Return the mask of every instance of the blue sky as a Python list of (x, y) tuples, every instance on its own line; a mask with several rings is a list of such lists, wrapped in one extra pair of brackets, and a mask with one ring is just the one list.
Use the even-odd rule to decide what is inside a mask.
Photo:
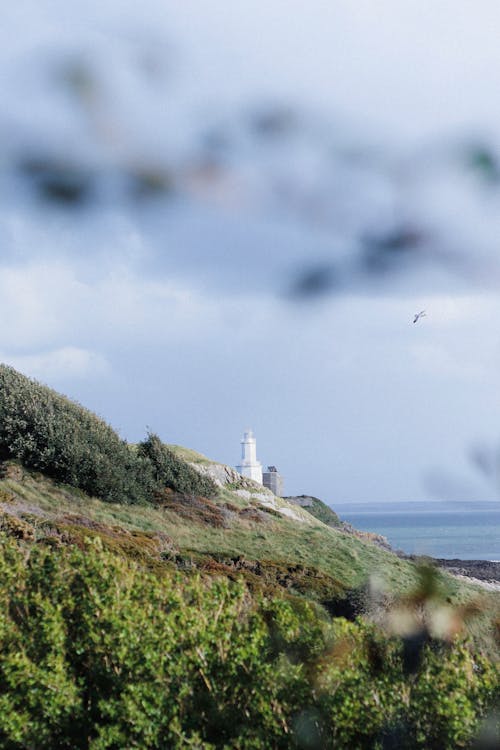
[[(0, 63), (8, 105), (1, 117), (0, 240), (0, 358), (96, 410), (128, 439), (138, 440), (149, 426), (167, 441), (187, 445), (223, 462), (237, 464), (242, 430), (250, 425), (256, 433), (259, 459), (282, 470), (288, 493), (312, 492), (330, 502), (425, 499), (495, 499), (498, 488), (475, 471), (468, 454), (479, 443), (495, 449), (500, 431), (498, 376), (500, 357), (497, 244), (499, 193), (465, 169), (461, 151), (472, 138), (495, 149), (500, 135), (496, 80), (500, 54), (495, 34), (500, 14), (495, 3), (439, 2), (268, 2), (260, 8), (249, 2), (91, 2), (71, 4), (49, 0), (10, 7), (1, 32)], [(33, 184), (16, 166), (27, 155), (77, 163), (99, 185), (92, 200), (80, 210), (39, 201)], [(390, 230), (401, 217), (424, 232), (423, 260), (377, 278), (363, 271), (361, 239), (366, 233)], [(292, 108), (298, 122), (282, 142), (262, 144), (249, 132), (248, 117), (271, 102)], [(291, 299), (286, 293), (302, 269), (331, 263), (342, 281), (337, 291), (314, 301)], [(138, 168), (167, 170), (175, 179), (176, 193), (144, 202), (129, 200), (125, 175)], [(200, 169), (202, 143), (214, 131), (229, 142), (215, 171)], [(61, 72), (70, 60), (84, 67), (92, 85), (76, 94), (61, 86)], [(413, 326), (412, 315), (425, 307), (428, 316)]]

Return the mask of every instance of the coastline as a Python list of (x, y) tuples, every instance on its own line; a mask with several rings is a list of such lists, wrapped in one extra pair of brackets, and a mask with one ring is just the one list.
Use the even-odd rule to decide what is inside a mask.
[(500, 591), (500, 561), (474, 560), (448, 559), (433, 559), (437, 566), (460, 578), (467, 579), (489, 590), (495, 590)]
[(342, 519), (346, 518), (353, 526), (383, 535), (387, 538), (392, 548), (411, 557), (432, 559), (440, 567), (479, 580), (498, 583), (500, 579), (499, 569), (495, 562), (500, 562), (500, 503), (491, 501), (463, 503), (459, 502), (424, 501), (412, 502), (403, 501), (391, 503), (352, 503), (348, 508), (346, 504), (337, 504), (336, 510)]
[(400, 558), (417, 562), (427, 561), (441, 569), (445, 570), (452, 575), (463, 580), (466, 580), (490, 591), (500, 591), (500, 560), (465, 560), (457, 558), (435, 558), (431, 556), (421, 556), (412, 554), (408, 554), (401, 550), (390, 547), (390, 545), (385, 545)]

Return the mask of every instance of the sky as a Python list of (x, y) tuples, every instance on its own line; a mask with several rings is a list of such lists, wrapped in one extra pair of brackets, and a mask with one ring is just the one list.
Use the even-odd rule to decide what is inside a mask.
[[(237, 465), (243, 429), (253, 427), (260, 461), (280, 468), (288, 494), (311, 493), (331, 503), (433, 499), (498, 500), (498, 482), (481, 474), (471, 457), (478, 447), (494, 453), (500, 445), (498, 243), (500, 216), (496, 170), (470, 168), (479, 150), (495, 157), (500, 139), (498, 5), (493, 2), (304, 2), (272, 0), (263, 4), (209, 0), (68, 3), (44, 0), (10, 4), (0, 31), (0, 81), (5, 105), (0, 117), (0, 358), (101, 414), (129, 441), (140, 440), (149, 428), (168, 442), (186, 445), (226, 464)], [(369, 239), (391, 236), (402, 228), (416, 238), (417, 253), (395, 258)], [(322, 294), (295, 295), (304, 276), (317, 269), (336, 282)], [(73, 205), (50, 194), (54, 179), (76, 180), (84, 196)], [(413, 315), (424, 308), (428, 315), (413, 325)], [(163, 190), (147, 191), (159, 179)]]

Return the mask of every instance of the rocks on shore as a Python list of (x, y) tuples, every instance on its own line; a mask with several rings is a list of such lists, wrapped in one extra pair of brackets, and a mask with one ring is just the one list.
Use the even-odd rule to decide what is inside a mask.
[(500, 583), (500, 562), (489, 561), (485, 560), (471, 560), (449, 559), (437, 559), (436, 562), (441, 568), (445, 568), (450, 572), (459, 575), (477, 579), (481, 581), (493, 583)]

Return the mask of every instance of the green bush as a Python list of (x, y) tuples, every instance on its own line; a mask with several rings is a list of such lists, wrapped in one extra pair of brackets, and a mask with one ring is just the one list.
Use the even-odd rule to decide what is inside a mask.
[(98, 542), (89, 543), (85, 550), (50, 550), (36, 545), (29, 552), (18, 542), (3, 540), (0, 551), (0, 742), (1, 750), (88, 748), (95, 750), (130, 748), (262, 749), (277, 748), (355, 750), (383, 748), (446, 750), (469, 746), (480, 721), (498, 690), (498, 672), (484, 659), (471, 653), (464, 643), (425, 650), (419, 672), (406, 676), (400, 640), (385, 637), (375, 626), (360, 621), (330, 620), (317, 607), (302, 600), (269, 599), (249, 594), (243, 585), (212, 579), (210, 583), (172, 573), (160, 578), (101, 550)]
[(199, 495), (209, 498), (214, 497), (217, 493), (217, 485), (208, 477), (204, 477), (186, 462), (179, 458), (163, 443), (157, 435), (150, 433), (144, 441), (138, 445), (138, 454), (152, 464), (156, 482), (161, 486), (170, 488), (186, 495)]
[(139, 451), (130, 446), (107, 424), (89, 411), (52, 390), (20, 374), (10, 367), (0, 365), (0, 458), (16, 458), (29, 468), (43, 472), (57, 480), (74, 486), (110, 502), (137, 503), (151, 501), (156, 490), (168, 486), (181, 492), (214, 495), (216, 490), (213, 483), (197, 474), (187, 463), (174, 456), (153, 436), (149, 436)]

